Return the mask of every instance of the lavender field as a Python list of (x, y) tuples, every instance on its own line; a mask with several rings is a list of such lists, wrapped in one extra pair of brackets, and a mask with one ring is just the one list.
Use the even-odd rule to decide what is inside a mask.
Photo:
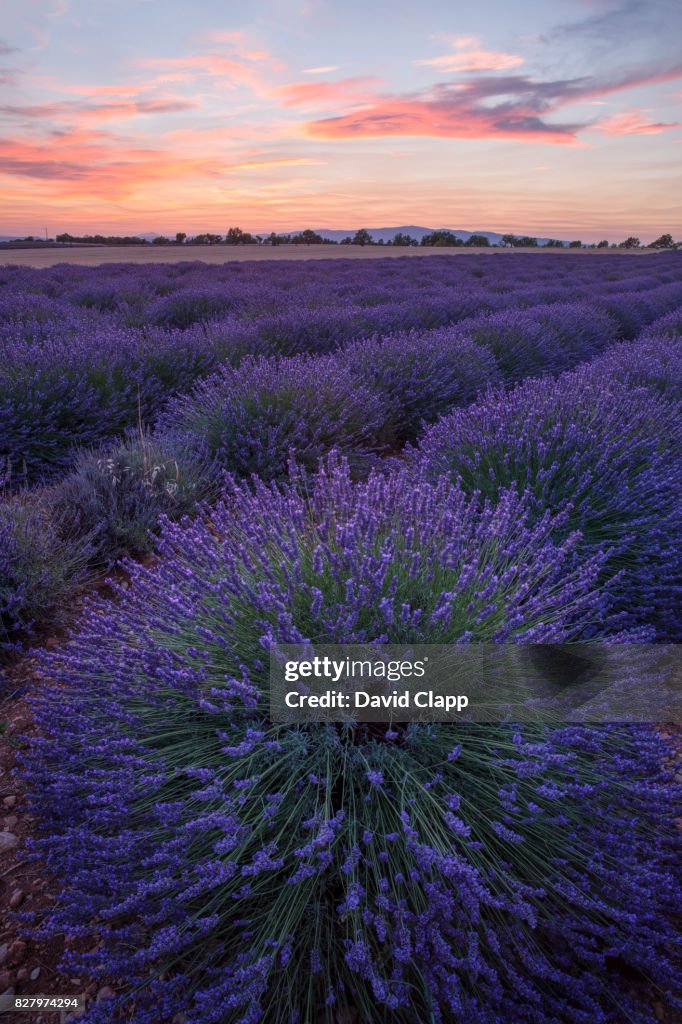
[[(682, 256), (672, 251), (641, 259), (542, 254), (391, 259), (0, 268), (0, 695), (31, 708), (17, 773), (31, 817), (27, 848), (54, 893), (35, 914), (8, 915), (7, 935), (21, 934), (29, 956), (50, 945), (56, 987), (91, 994), (82, 1020), (90, 1024), (667, 1024), (682, 1015), (682, 788), (674, 736), (654, 725), (548, 726), (417, 724), (397, 727), (277, 725), (268, 716), (268, 651), (273, 644), (679, 643), (682, 633)], [(15, 992), (41, 992), (41, 980), (18, 977), (10, 955), (7, 976)]]

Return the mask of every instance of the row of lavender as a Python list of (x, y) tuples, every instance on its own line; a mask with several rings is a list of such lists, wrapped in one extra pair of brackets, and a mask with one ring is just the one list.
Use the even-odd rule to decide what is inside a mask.
[(595, 265), (577, 257), (561, 259), (522, 257), (513, 261), (433, 257), (426, 261), (379, 261), (360, 265), (354, 261), (212, 266), (188, 263), (171, 266), (84, 268), (61, 266), (45, 272), (12, 267), (0, 269), (0, 458), (10, 465), (13, 485), (59, 477), (72, 463), (79, 448), (113, 440), (130, 427), (154, 423), (170, 395), (187, 391), (194, 382), (224, 364), (237, 365), (245, 355), (287, 355), (328, 352), (355, 339), (389, 335), (398, 331), (431, 329), (480, 315), (570, 301), (585, 303), (617, 318), (619, 335), (633, 338), (645, 324), (682, 303), (674, 255), (661, 255), (645, 265), (608, 256)]
[[(665, 318), (638, 340), (615, 344), (579, 369), (490, 391), (439, 419), (400, 460), (385, 459), (362, 480), (336, 451), (309, 473), (292, 467), (290, 480), (227, 482), (208, 519), (164, 524), (157, 567), (131, 566), (132, 582), (113, 602), (96, 599), (64, 650), (40, 656), (47, 678), (59, 682), (36, 702), (45, 736), (29, 759), (27, 774), (49, 833), (40, 850), (68, 886), (41, 932), (93, 938), (94, 951), (66, 953), (65, 970), (114, 982), (119, 997), (89, 1008), (87, 1024), (194, 1022), (198, 1024), (332, 1024), (357, 1014), (362, 1021), (547, 1024), (654, 1024), (651, 991), (660, 992), (672, 1016), (682, 1011), (680, 963), (680, 792), (664, 765), (670, 747), (650, 728), (397, 726), (389, 728), (274, 727), (267, 718), (267, 649), (273, 641), (434, 643), (624, 641), (679, 634), (681, 554), (678, 525), (682, 494), (682, 325), (679, 313)], [(176, 404), (171, 422), (211, 437), (200, 414), (231, 377), (224, 373)], [(418, 394), (408, 371), (391, 386)]]
[[(356, 474), (365, 474), (375, 461), (415, 438), (421, 426), (454, 406), (466, 404), (486, 385), (543, 373), (552, 375), (589, 357), (614, 341), (622, 331), (614, 317), (588, 303), (553, 303), (468, 318), (450, 327), (349, 343), (335, 353), (285, 357), (245, 356), (237, 367), (228, 364), (200, 382), (188, 396), (169, 400), (153, 433), (142, 429), (121, 443), (77, 456), (75, 468), (52, 487), (21, 493), (0, 506), (0, 534), (5, 552), (0, 587), (0, 643), (10, 644), (36, 625), (46, 625), (94, 571), (102, 571), (123, 554), (148, 550), (160, 513), (178, 518), (217, 492), (222, 471), (269, 480), (285, 477), (291, 451), (301, 466), (314, 469), (319, 458), (334, 447), (347, 456)], [(667, 283), (637, 301), (640, 319), (650, 318), (682, 295), (682, 286)], [(14, 424), (34, 449), (51, 443), (54, 435), (34, 423), (34, 416)], [(66, 402), (80, 401), (84, 395), (65, 390)]]

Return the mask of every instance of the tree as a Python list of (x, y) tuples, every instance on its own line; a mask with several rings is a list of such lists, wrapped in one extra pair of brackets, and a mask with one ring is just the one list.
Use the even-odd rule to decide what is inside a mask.
[(417, 244), (417, 241), (411, 236), (409, 234), (398, 232), (388, 244), (391, 244), (396, 246), (407, 247)]
[(630, 236), (625, 240), (618, 244), (618, 248), (631, 249), (640, 248), (640, 239), (634, 236)]
[(569, 248), (582, 248), (582, 244), (581, 240), (573, 240), (569, 242)]
[(608, 240), (605, 239), (598, 242), (597, 247), (598, 249), (609, 248), (609, 244)]
[(564, 248), (564, 245), (562, 241), (555, 239), (548, 239), (545, 243), (543, 247), (554, 248)]
[(511, 234), (504, 234), (501, 239), (501, 244), (506, 247), (512, 247), (517, 244), (518, 241), (515, 235)]
[(521, 247), (538, 247), (538, 243), (537, 238), (529, 236), (523, 236), (517, 240), (515, 244)]
[(340, 244), (343, 245), (348, 245), (353, 244), (353, 239), (349, 236), (347, 236), (341, 240)]
[(666, 248), (670, 248), (674, 245), (673, 239), (671, 234), (667, 233), (662, 235), (651, 243), (647, 248), (661, 249)]
[(257, 240), (250, 233), (242, 231), (239, 227), (230, 227), (225, 237), (225, 243), (233, 245), (240, 244), (253, 244)]
[(365, 229), (359, 229), (355, 234), (352, 240), (352, 244), (361, 246), (370, 245), (373, 243), (372, 235)]
[(291, 241), (295, 244), (322, 244), (324, 241), (323, 237), (311, 229), (305, 229), (304, 231), (292, 237)]
[(421, 246), (448, 247), (460, 247), (464, 244), (462, 240), (457, 237), (453, 232), (446, 230), (439, 230), (423, 236), (421, 242)]
[(471, 247), (488, 247), (490, 244), (487, 236), (479, 234), (471, 234), (464, 244)]
[(176, 244), (180, 245), (184, 244), (185, 240), (186, 240), (187, 236), (185, 232), (177, 232), (175, 238)]
[(156, 236), (152, 241), (152, 245), (165, 245), (170, 244), (170, 239), (164, 236)]

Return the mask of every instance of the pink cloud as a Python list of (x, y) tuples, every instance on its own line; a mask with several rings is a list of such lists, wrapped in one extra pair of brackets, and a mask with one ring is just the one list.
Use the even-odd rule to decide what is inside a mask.
[(614, 136), (623, 135), (650, 134), (657, 134), (680, 126), (680, 122), (649, 122), (645, 116), (646, 111), (634, 110), (615, 115), (610, 118), (599, 123), (596, 127), (603, 133)]
[(159, 71), (159, 80), (192, 82), (199, 78), (209, 78), (223, 87), (231, 88), (246, 87), (258, 95), (266, 97), (271, 87), (269, 73), (280, 71), (282, 66), (270, 55), (263, 51), (235, 55), (234, 54), (205, 53), (176, 58), (146, 58), (139, 62), (141, 67)]
[(225, 176), (245, 172), (276, 171), (281, 168), (322, 166), (325, 160), (287, 155), (271, 157), (255, 148), (242, 152), (238, 158), (221, 155), (215, 144), (224, 139), (224, 132), (203, 139), (204, 147), (193, 153), (189, 148), (176, 145), (172, 135), (164, 139), (165, 147), (147, 148), (133, 145), (114, 133), (102, 130), (73, 129), (54, 133), (45, 142), (27, 138), (0, 139), (0, 176), (29, 179), (44, 193), (56, 198), (89, 197), (110, 201), (126, 200), (148, 187), (187, 180), (220, 182)]
[[(520, 76), (506, 76), (502, 78), (485, 77), (458, 83), (442, 83), (421, 93), (406, 95), (376, 95), (360, 110), (351, 111), (342, 116), (315, 121), (307, 125), (308, 134), (318, 137), (334, 138), (401, 135), (472, 139), (499, 138), (563, 144), (576, 144), (575, 133), (581, 125), (547, 123), (541, 116), (548, 108), (548, 100), (537, 92), (542, 85)], [(488, 102), (496, 97), (506, 97), (503, 101), (493, 105)]]
[[(479, 75), (456, 82), (444, 82), (417, 93), (367, 96), (362, 110), (351, 109), (339, 116), (316, 120), (305, 126), (309, 135), (325, 138), (376, 137), (402, 135), (478, 139), (495, 138), (548, 143), (578, 144), (577, 132), (590, 126), (586, 122), (558, 123), (547, 120), (549, 116), (574, 103), (594, 99), (646, 84), (657, 84), (682, 77), (682, 63), (660, 70), (635, 68), (628, 77), (601, 79), (593, 76), (545, 82), (525, 75)], [(668, 126), (654, 125), (649, 130), (662, 130)], [(469, 44), (468, 38), (459, 42)]]
[(524, 58), (518, 55), (490, 51), (483, 49), (479, 39), (475, 37), (456, 37), (453, 41), (453, 52), (437, 57), (414, 61), (416, 65), (434, 68), (443, 73), (449, 73), (508, 70), (519, 66), (524, 63)]
[(197, 108), (196, 103), (176, 97), (169, 97), (164, 99), (124, 99), (99, 102), (57, 101), (45, 104), (11, 105), (0, 106), (0, 114), (10, 118), (44, 120), (48, 119), (65, 120), (72, 123), (93, 122), (99, 123), (114, 120), (126, 119), (142, 115), (164, 114), (181, 112)]
[(47, 141), (18, 138), (0, 140), (0, 174), (23, 177), (42, 182), (55, 196), (86, 195), (112, 200), (123, 199), (148, 184), (185, 178), (218, 174), (222, 169), (216, 160), (212, 163), (204, 159), (179, 157), (171, 153), (156, 149), (131, 146), (115, 135), (101, 131), (74, 130), (53, 133)]
[(373, 99), (376, 95), (376, 86), (380, 83), (381, 79), (371, 76), (342, 79), (335, 82), (295, 82), (280, 87), (275, 91), (281, 98), (285, 107), (304, 105), (311, 107), (333, 107), (345, 101), (360, 101), (364, 102)]

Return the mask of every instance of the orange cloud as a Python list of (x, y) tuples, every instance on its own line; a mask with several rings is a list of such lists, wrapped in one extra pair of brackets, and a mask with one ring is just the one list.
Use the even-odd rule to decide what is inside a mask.
[(325, 160), (284, 155), (271, 158), (252, 149), (239, 159), (222, 156), (212, 147), (202, 153), (177, 157), (178, 147), (171, 144), (167, 149), (134, 147), (112, 132), (82, 130), (55, 131), (48, 141), (27, 139), (0, 139), (0, 176), (30, 179), (51, 197), (92, 197), (112, 201), (124, 200), (143, 192), (147, 187), (186, 180), (193, 188), (212, 178), (217, 186), (228, 176), (244, 172), (273, 170), (283, 168), (325, 165)]
[(218, 163), (199, 159), (176, 158), (171, 152), (127, 146), (117, 137), (106, 132), (65, 131), (53, 133), (48, 141), (40, 142), (21, 138), (0, 140), (0, 174), (30, 178), (44, 183), (54, 195), (86, 195), (109, 199), (120, 199), (132, 194), (145, 185), (156, 182), (216, 174), (222, 169)]
[[(404, 96), (376, 96), (360, 110), (353, 111), (341, 116), (314, 121), (307, 125), (308, 135), (325, 138), (342, 138), (405, 135), (469, 139), (499, 138), (551, 143), (576, 144), (575, 134), (581, 124), (549, 124), (540, 116), (551, 107), (543, 86), (522, 76), (500, 78), (484, 78), (463, 83), (437, 85), (423, 93)], [(492, 106), (484, 102), (497, 97), (517, 96)]]
[(274, 158), (270, 159), (248, 161), (229, 165), (227, 169), (231, 172), (246, 170), (258, 170), (276, 167), (307, 166), (324, 166), (328, 161), (304, 158)]
[[(456, 82), (440, 83), (423, 92), (401, 95), (374, 95), (362, 109), (351, 110), (340, 116), (313, 121), (306, 126), (307, 133), (316, 137), (333, 139), (403, 135), (471, 139), (497, 138), (550, 143), (577, 144), (577, 132), (590, 126), (586, 123), (552, 123), (546, 118), (564, 107), (646, 84), (656, 84), (682, 77), (682, 62), (660, 69), (640, 67), (632, 70), (628, 76), (601, 78), (594, 76), (561, 80), (545, 81), (525, 75), (480, 75)], [(644, 125), (637, 130), (662, 130), (670, 125)], [(474, 41), (468, 37), (459, 41), (463, 49)]]
[(623, 112), (601, 122), (596, 126), (599, 131), (611, 136), (646, 134), (657, 134), (680, 126), (680, 122), (649, 122), (645, 116), (646, 111), (638, 110)]
[(484, 50), (479, 39), (475, 37), (456, 37), (453, 41), (453, 52), (433, 58), (414, 61), (415, 65), (436, 68), (439, 72), (448, 73), (488, 71), (508, 70), (519, 66), (524, 63), (524, 58), (518, 55)]

